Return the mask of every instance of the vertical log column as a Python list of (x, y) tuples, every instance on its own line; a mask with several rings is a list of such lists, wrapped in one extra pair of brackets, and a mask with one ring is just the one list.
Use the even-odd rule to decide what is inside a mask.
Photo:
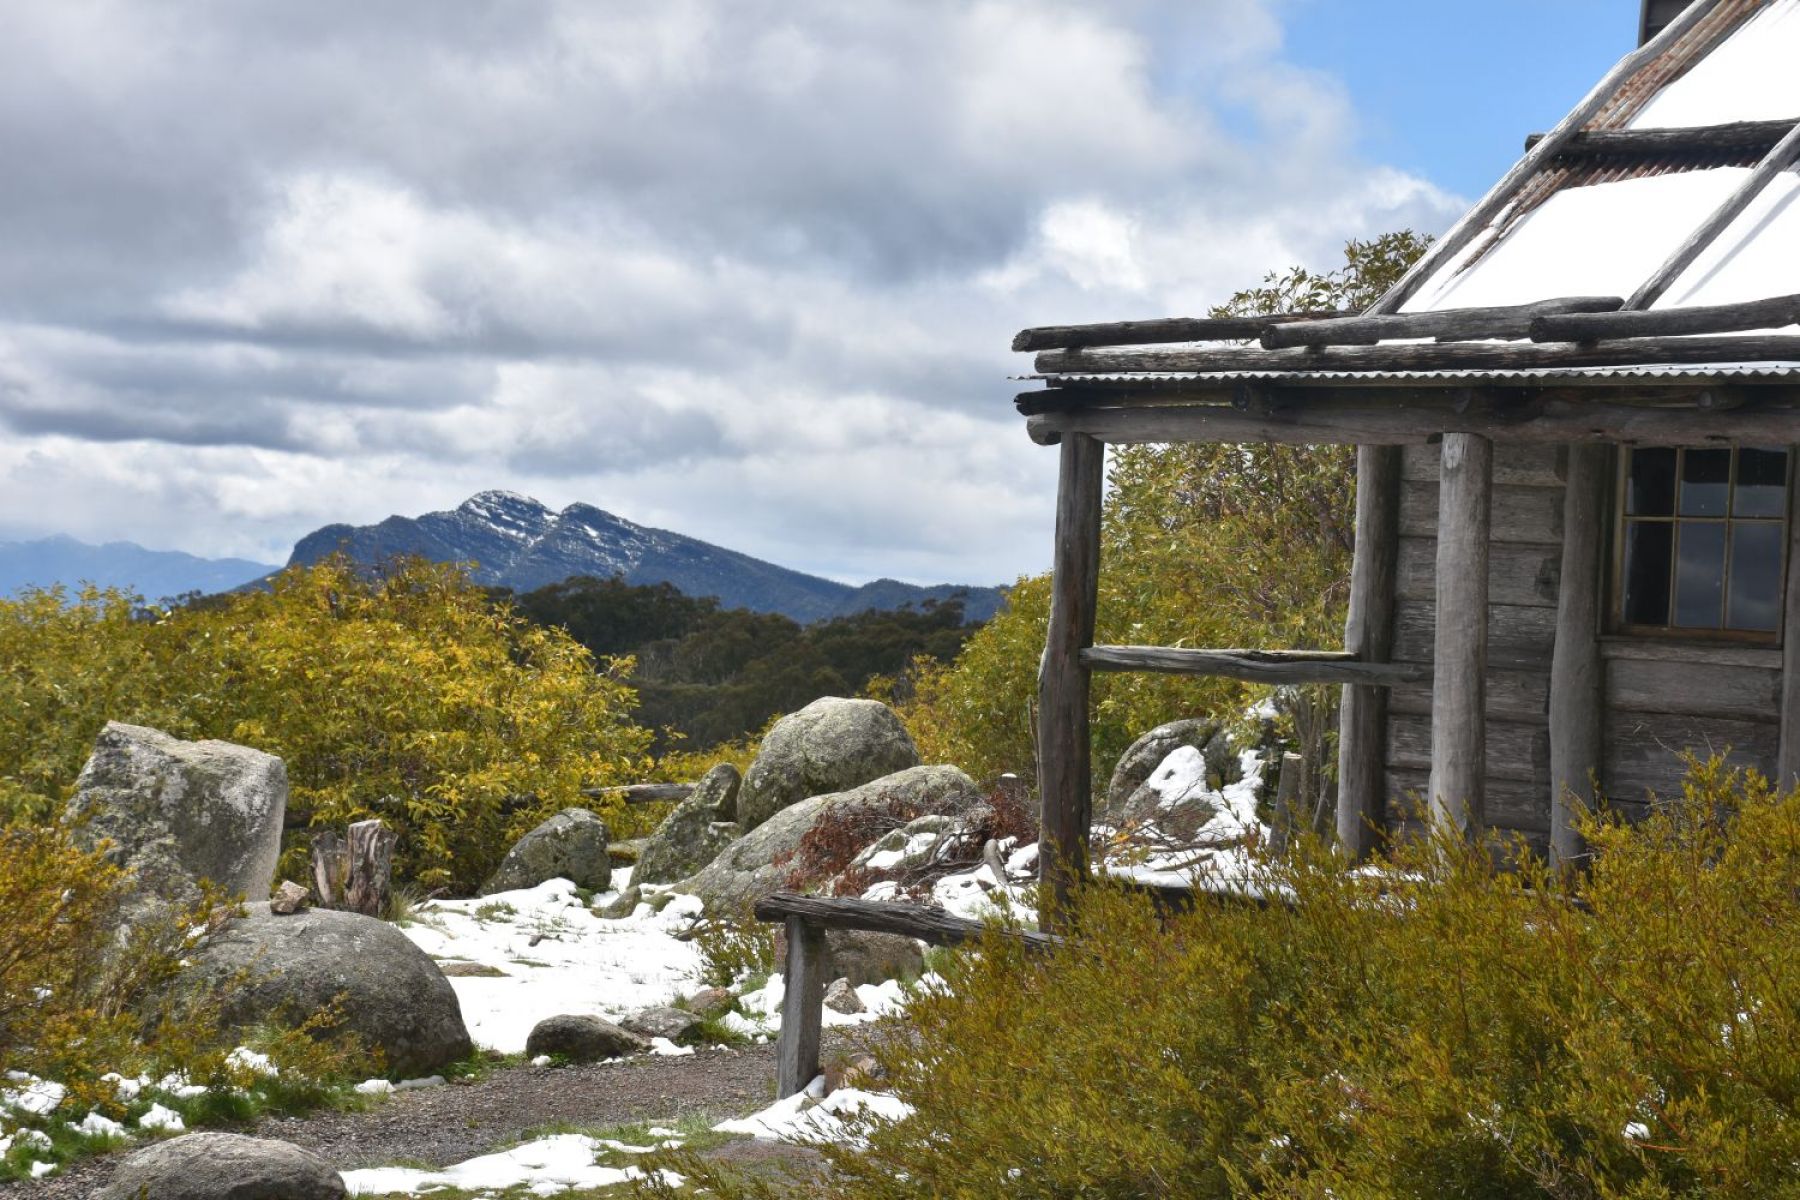
[(786, 951), (782, 1023), (777, 1048), (778, 1100), (804, 1090), (819, 1073), (823, 998), (830, 966), (829, 953), (823, 929), (791, 915), (785, 922)]
[(1049, 886), (1058, 907), (1068, 900), (1071, 889), (1086, 873), (1090, 818), (1092, 776), (1089, 719), (1090, 672), (1080, 661), (1080, 652), (1093, 644), (1097, 599), (1104, 458), (1104, 444), (1087, 435), (1066, 434), (1061, 442), (1052, 599), (1046, 647), (1040, 667), (1038, 706), (1038, 765), (1044, 851), (1040, 856), (1040, 880)]
[(1595, 780), (1600, 770), (1604, 679), (1598, 640), (1608, 454), (1604, 445), (1584, 444), (1568, 446), (1562, 556), (1549, 701), (1551, 800), (1550, 860), (1553, 866), (1572, 867), (1583, 861), (1587, 850), (1575, 825), (1579, 812), (1595, 804)]
[[(1402, 450), (1396, 446), (1359, 446), (1357, 452), (1357, 485), (1355, 523), (1355, 551), (1344, 648), (1366, 662), (1385, 662), (1391, 659), (1395, 612)], [(1363, 860), (1374, 848), (1384, 825), (1387, 689), (1350, 684), (1343, 688), (1341, 701), (1336, 825), (1339, 843), (1354, 860)]]
[[(1788, 789), (1800, 784), (1800, 504), (1790, 497), (1785, 601), (1782, 633), (1783, 655), (1782, 706), (1778, 762), (1778, 787)], [(1800, 447), (1790, 447), (1790, 455), (1800, 455)]]
[(1436, 569), (1436, 598), (1430, 789), (1433, 819), (1468, 837), (1478, 837), (1484, 821), (1485, 722), (1492, 444), (1477, 434), (1451, 433), (1444, 436), (1442, 448)]

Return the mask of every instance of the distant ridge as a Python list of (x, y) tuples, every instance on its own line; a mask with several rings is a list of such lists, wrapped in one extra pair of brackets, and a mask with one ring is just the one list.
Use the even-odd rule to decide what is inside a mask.
[(177, 551), (154, 551), (124, 540), (94, 546), (63, 535), (28, 541), (0, 542), (0, 594), (12, 595), (27, 587), (47, 588), (60, 583), (73, 588), (85, 582), (133, 591), (152, 601), (177, 597), (191, 592), (216, 593), (231, 590), (267, 574), (272, 568), (267, 564), (237, 558), (208, 559)]
[(960, 599), (969, 621), (984, 621), (996, 612), (1004, 597), (999, 588), (951, 585), (921, 586), (883, 579), (856, 587), (792, 570), (677, 533), (638, 525), (590, 505), (577, 503), (557, 512), (533, 498), (506, 491), (483, 491), (451, 511), (431, 512), (415, 518), (393, 516), (375, 525), (331, 524), (301, 538), (288, 564), (310, 564), (341, 550), (355, 561), (374, 564), (404, 554), (441, 562), (475, 562), (475, 581), (524, 592), (577, 576), (620, 577), (637, 585), (669, 583), (690, 597), (716, 597), (723, 607), (782, 614), (803, 623), (861, 612)]

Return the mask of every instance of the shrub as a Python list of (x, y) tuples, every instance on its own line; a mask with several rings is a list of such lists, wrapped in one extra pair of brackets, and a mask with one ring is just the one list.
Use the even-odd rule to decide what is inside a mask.
[(920, 995), (910, 1009), (918, 1037), (887, 1039), (879, 1052), (912, 1119), (867, 1130), (867, 1150), (832, 1150), (829, 1194), (865, 1197), (982, 1196), (1757, 1197), (1800, 1190), (1800, 956), (1791, 951), (1800, 916), (1800, 799), (1715, 762), (1694, 765), (1683, 795), (1632, 828), (1604, 816), (1586, 823), (1598, 856), (1587, 878), (1564, 882), (1529, 861), (1518, 872), (1497, 871), (1489, 855), (1447, 838), (1401, 847), (1372, 871), (1349, 871), (1316, 845), (1259, 867), (1262, 888), (1288, 902), (1211, 904), (1185, 916), (1159, 917), (1146, 900), (1099, 886), (1085, 890), (1073, 915), (1078, 935), (1066, 950), (1036, 958), (995, 937), (942, 966), (949, 988)]

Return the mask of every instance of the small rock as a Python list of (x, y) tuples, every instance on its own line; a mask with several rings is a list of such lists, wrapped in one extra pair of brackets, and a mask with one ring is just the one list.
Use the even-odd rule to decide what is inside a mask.
[(322, 1158), (289, 1143), (226, 1133), (207, 1132), (189, 1134), (139, 1150), (125, 1158), (100, 1196), (102, 1200), (310, 1200), (337, 1200), (349, 1194), (339, 1172)]
[(630, 916), (641, 901), (641, 889), (634, 884), (623, 891), (611, 901), (597, 907), (593, 911), (598, 918), (610, 920), (619, 920)]
[(825, 1088), (828, 1094), (843, 1088), (860, 1088), (866, 1090), (886, 1080), (887, 1074), (872, 1054), (858, 1053), (835, 1058), (824, 1067)]
[(310, 893), (308, 889), (291, 881), (284, 880), (277, 888), (270, 902), (271, 913), (275, 915), (291, 915), (299, 911), (309, 901)]
[(850, 1015), (864, 1013), (866, 1008), (847, 979), (839, 977), (829, 986), (824, 994), (823, 1003), (825, 1007), (841, 1014)]
[(674, 1007), (659, 1006), (644, 1010), (623, 1019), (619, 1024), (623, 1028), (648, 1039), (663, 1038), (673, 1042), (681, 1042), (698, 1030), (702, 1020), (694, 1014)]
[(703, 1019), (721, 1016), (732, 1009), (735, 1003), (735, 996), (728, 988), (712, 987), (698, 992), (681, 1003), (681, 1007)]
[[(923, 953), (916, 940), (898, 934), (834, 929), (826, 932), (826, 941), (832, 972), (848, 980), (851, 987), (880, 983), (890, 979), (914, 979), (923, 973)], [(784, 971), (786, 941), (784, 937), (776, 942), (776, 970)]]
[(544, 1055), (559, 1056), (573, 1062), (586, 1063), (644, 1053), (649, 1049), (648, 1041), (598, 1016), (569, 1014), (551, 1017), (539, 1022), (530, 1033), (524, 1052), (529, 1058)]
[(535, 887), (551, 879), (564, 878), (595, 893), (608, 890), (612, 866), (607, 852), (608, 832), (602, 819), (585, 809), (568, 808), (547, 820), (520, 839), (508, 852), (500, 866), (480, 890), (482, 895)]

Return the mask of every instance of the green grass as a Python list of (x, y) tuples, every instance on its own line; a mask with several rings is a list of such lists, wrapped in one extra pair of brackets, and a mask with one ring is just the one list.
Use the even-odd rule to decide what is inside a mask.
[(517, 910), (509, 903), (502, 901), (492, 901), (481, 905), (476, 908), (472, 915), (479, 922), (484, 922), (492, 920), (503, 920), (517, 915)]

